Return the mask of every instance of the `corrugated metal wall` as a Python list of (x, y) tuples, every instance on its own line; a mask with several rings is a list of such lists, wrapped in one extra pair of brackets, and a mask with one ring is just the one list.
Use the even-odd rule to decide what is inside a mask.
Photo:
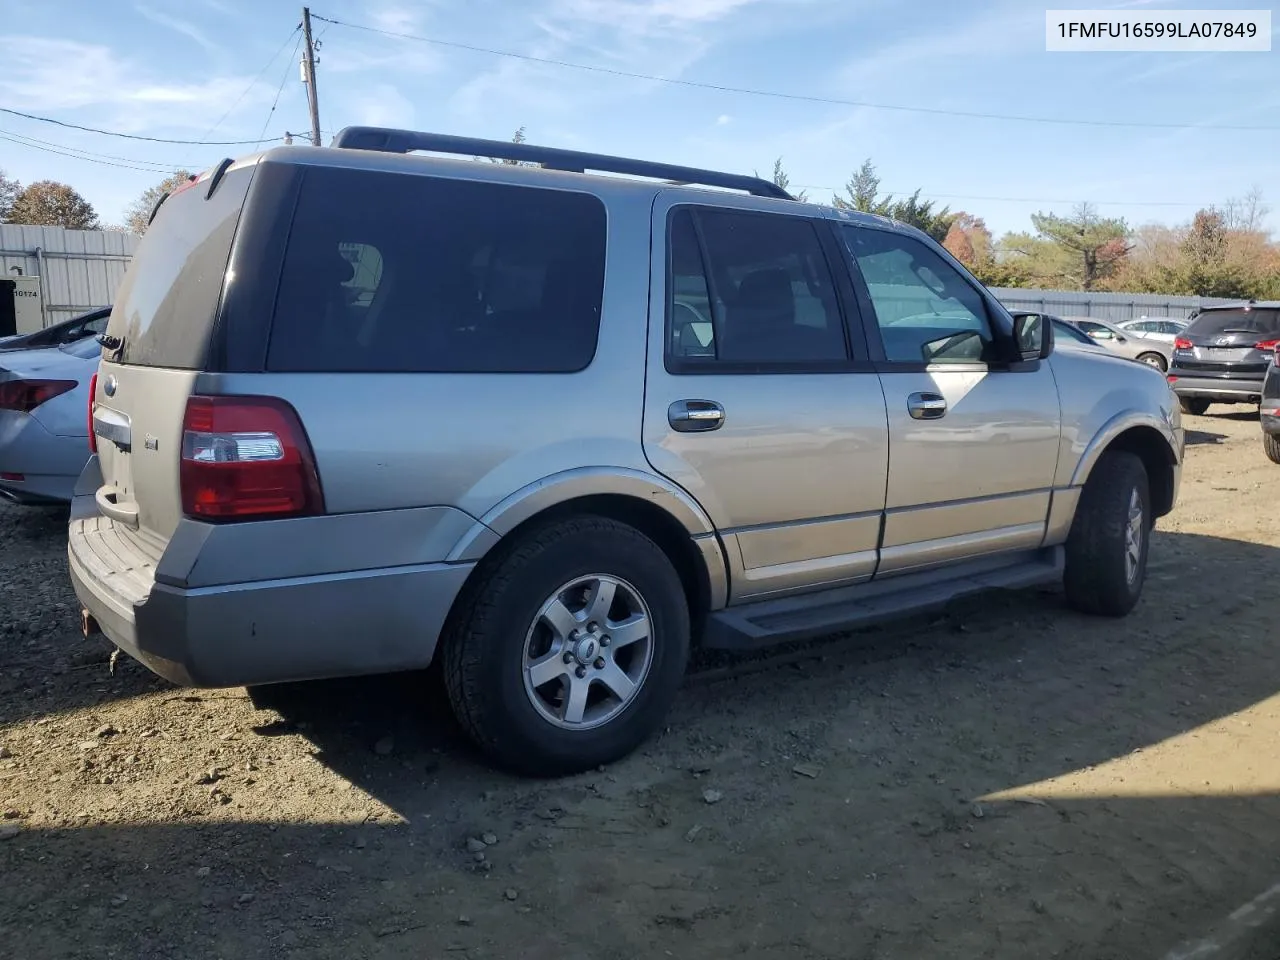
[(4, 276), (11, 276), (15, 266), (28, 276), (42, 276), (42, 298), (46, 326), (97, 307), (110, 305), (123, 278), (129, 259), (138, 245), (139, 237), (124, 232), (68, 230), (63, 228), (0, 224), (0, 268)]
[(1017, 288), (994, 288), (990, 290), (1008, 309), (1040, 311), (1060, 316), (1084, 316), (1119, 322), (1146, 316), (1170, 317), (1184, 319), (1201, 306), (1231, 301), (1218, 298), (1145, 294), (1063, 291)]

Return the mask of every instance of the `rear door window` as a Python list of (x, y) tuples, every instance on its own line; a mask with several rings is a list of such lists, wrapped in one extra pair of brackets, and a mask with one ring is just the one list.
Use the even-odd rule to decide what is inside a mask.
[(668, 317), (670, 357), (680, 363), (746, 363), (758, 368), (780, 363), (824, 363), (845, 361), (849, 355), (833, 278), (813, 223), (805, 218), (768, 214), (682, 207), (675, 210), (671, 219)]
[(178, 191), (166, 200), (143, 238), (122, 283), (106, 332), (123, 340), (119, 361), (126, 364), (200, 370), (205, 360), (234, 236), (254, 170), (253, 166), (227, 171), (211, 198), (206, 199), (207, 183), (202, 182)]
[(585, 193), (410, 175), (316, 168), (306, 171), (286, 252), (268, 351), (267, 369), (278, 371), (376, 372), (573, 372), (587, 367), (595, 353), (604, 283), (607, 214), (600, 200)]

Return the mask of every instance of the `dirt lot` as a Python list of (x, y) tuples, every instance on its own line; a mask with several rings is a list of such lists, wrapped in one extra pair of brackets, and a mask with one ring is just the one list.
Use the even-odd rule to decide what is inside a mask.
[(259, 706), (242, 690), (176, 690), (124, 658), (111, 677), (105, 647), (77, 637), (59, 515), (0, 506), (0, 640), (8, 656), (0, 673), (0, 955), (17, 958), (497, 957), (588, 958), (771, 956), (793, 958), (1159, 958), (1280, 878), (1280, 638), (1273, 599), (1280, 586), (1280, 471), (1262, 455), (1256, 418), (1230, 413), (1193, 419), (1180, 507), (1157, 534), (1145, 601), (1125, 622), (1092, 620), (1066, 611), (1056, 593), (1009, 594), (964, 605), (944, 616), (808, 646), (782, 663), (729, 677), (718, 662), (688, 682), (665, 734), (625, 763), (562, 782), (523, 782), (489, 771), (457, 736), (431, 674), (290, 687)]

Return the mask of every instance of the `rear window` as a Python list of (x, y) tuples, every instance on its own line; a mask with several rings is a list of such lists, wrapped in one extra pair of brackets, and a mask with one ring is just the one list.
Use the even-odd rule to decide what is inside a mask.
[(184, 189), (166, 199), (142, 240), (123, 281), (106, 332), (124, 339), (120, 361), (127, 364), (190, 369), (203, 367), (237, 223), (253, 173), (252, 166), (226, 172), (211, 198), (206, 200), (207, 182)]
[(1193, 335), (1213, 335), (1234, 332), (1243, 332), (1271, 336), (1280, 336), (1280, 310), (1272, 309), (1230, 309), (1228, 310), (1211, 310), (1201, 313), (1188, 327), (1187, 332)]
[(587, 367), (595, 353), (604, 283), (606, 216), (603, 204), (591, 195), (550, 189), (443, 179), (424, 176), (314, 168), (306, 171), (286, 253), (268, 350), (267, 368), (276, 371), (377, 372), (573, 372)]

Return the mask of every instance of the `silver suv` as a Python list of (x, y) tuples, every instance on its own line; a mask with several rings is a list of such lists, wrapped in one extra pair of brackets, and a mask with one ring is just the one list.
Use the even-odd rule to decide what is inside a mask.
[[(978, 590), (1063, 580), (1071, 605), (1112, 617), (1131, 611), (1143, 586), (1151, 527), (1175, 504), (1184, 441), (1178, 405), (1159, 371), (1087, 350), (1053, 352), (1052, 326), (1033, 314), (1016, 320), (936, 242), (887, 219), (798, 203), (764, 180), (617, 158), (376, 128), (347, 128), (329, 148), (282, 148), (216, 167), (163, 200), (128, 272), (106, 332), (90, 412), (96, 446), (73, 501), (68, 558), (87, 633), (98, 630), (160, 675), (185, 685), (241, 685), (422, 668), (438, 656), (460, 722), (495, 760), (526, 774), (563, 774), (622, 757), (663, 722), (693, 646), (748, 650), (917, 611)], [(508, 158), (510, 165), (409, 154), (414, 151)]]

